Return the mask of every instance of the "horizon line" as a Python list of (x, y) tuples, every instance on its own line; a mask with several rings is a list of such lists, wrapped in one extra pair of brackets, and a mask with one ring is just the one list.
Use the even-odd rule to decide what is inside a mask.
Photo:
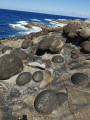
[(71, 16), (69, 15), (64, 15), (60, 14), (62, 15), (58, 14), (47, 13), (41, 12), (37, 12), (30, 10), (32, 11), (26, 11), (28, 10), (23, 11), (25, 10), (12, 9), (4, 8), (0, 8), (0, 9), (7, 10), (19, 11), (24, 12), (28, 12), (37, 13), (44, 14), (55, 15), (59, 16), (72, 17), (77, 18), (90, 19), (86, 17)]

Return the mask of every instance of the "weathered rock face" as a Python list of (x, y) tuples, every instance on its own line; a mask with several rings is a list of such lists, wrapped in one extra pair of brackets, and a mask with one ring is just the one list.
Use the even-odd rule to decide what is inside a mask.
[(30, 81), (32, 77), (31, 73), (29, 72), (24, 72), (20, 74), (19, 75), (16, 80), (16, 84), (19, 86), (23, 86), (29, 82), (30, 82)]
[(24, 40), (21, 47), (24, 49), (26, 49), (34, 44), (33, 43), (31, 40)]
[(85, 52), (90, 53), (90, 41), (86, 41), (82, 43), (81, 44), (82, 48)]
[(4, 56), (0, 58), (0, 79), (4, 79), (2, 80), (7, 79), (19, 73), (23, 70), (23, 65), (22, 60), (18, 57), (14, 55), (10, 55), (12, 54), (8, 55), (4, 55)]
[(32, 77), (35, 82), (41, 82), (43, 80), (44, 76), (43, 72), (41, 71), (36, 71), (33, 75)]
[(72, 74), (71, 80), (73, 84), (80, 85), (85, 85), (85, 82), (86, 84), (88, 80), (88, 76), (86, 74), (82, 73), (77, 73), (73, 75)]
[(53, 112), (53, 110), (57, 108), (58, 104), (57, 94), (53, 91), (49, 90), (46, 90), (42, 92), (36, 97), (34, 104), (34, 106), (37, 111), (38, 112), (42, 114), (49, 114)]
[(17, 56), (23, 60), (25, 60), (29, 57), (28, 56), (25, 51), (17, 50), (15, 50), (10, 53), (13, 54)]
[(6, 53), (4, 52), (9, 51), (13, 50), (13, 48), (8, 46), (6, 46), (2, 49), (2, 53)]

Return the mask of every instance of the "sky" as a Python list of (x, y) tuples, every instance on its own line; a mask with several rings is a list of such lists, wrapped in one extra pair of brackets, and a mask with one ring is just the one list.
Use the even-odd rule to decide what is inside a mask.
[(0, 8), (7, 9), (17, 10), (26, 11), (34, 12), (47, 13), (52, 14), (63, 15), (70, 16), (83, 17), (90, 18), (90, 0), (0, 0)]

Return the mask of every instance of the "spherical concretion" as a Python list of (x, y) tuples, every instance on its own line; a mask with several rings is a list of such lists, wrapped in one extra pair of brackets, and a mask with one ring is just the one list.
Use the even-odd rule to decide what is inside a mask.
[(68, 98), (68, 95), (66, 93), (60, 92), (58, 93), (57, 94), (57, 95), (60, 107)]
[(4, 79), (2, 80), (7, 79), (8, 79), (13, 76), (19, 73), (23, 70), (23, 64), (21, 59), (17, 56), (9, 54), (10, 55), (5, 55), (1, 57), (0, 58), (0, 79)]
[(53, 110), (55, 110), (57, 108), (58, 104), (57, 93), (56, 95), (55, 91), (50, 90), (46, 90), (42, 92), (38, 94), (38, 95), (35, 100), (34, 105), (35, 108), (37, 112), (39, 112), (41, 114), (49, 114), (53, 112)]
[(16, 84), (19, 86), (23, 86), (31, 81), (32, 76), (30, 72), (24, 72), (22, 73), (18, 76), (16, 80)]
[(17, 56), (23, 60), (26, 60), (28, 57), (27, 53), (25, 51), (15, 50), (10, 53), (13, 54)]
[(64, 62), (64, 58), (62, 56), (58, 55), (57, 55), (52, 58), (52, 62), (57, 63), (63, 63)]
[(80, 85), (85, 85), (87, 83), (88, 79), (88, 75), (87, 75), (83, 73), (74, 73), (76, 74), (72, 75), (71, 80), (73, 84)]
[(41, 82), (43, 80), (44, 76), (43, 72), (41, 71), (36, 71), (33, 75), (32, 77), (35, 82)]

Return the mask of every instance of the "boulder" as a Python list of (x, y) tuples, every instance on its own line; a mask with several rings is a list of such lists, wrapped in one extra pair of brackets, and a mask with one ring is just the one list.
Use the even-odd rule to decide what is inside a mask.
[(15, 50), (10, 53), (13, 54), (17, 56), (23, 60), (26, 60), (28, 57), (27, 53), (25, 51), (19, 50)]
[(0, 79), (4, 79), (2, 80), (7, 79), (8, 79), (13, 76), (19, 73), (23, 70), (23, 65), (22, 60), (17, 56), (13, 55), (9, 54), (11, 55), (5, 55), (0, 58)]
[(86, 41), (82, 43), (81, 44), (82, 48), (85, 52), (90, 53), (90, 41)]
[(71, 39), (73, 39), (78, 36), (78, 30), (80, 29), (88, 27), (86, 26), (88, 25), (84, 22), (80, 20), (76, 21), (69, 23), (65, 26), (64, 26), (63, 30), (64, 34), (65, 34)]
[(52, 52), (53, 53), (57, 53), (61, 51), (64, 45), (65, 39), (60, 35), (56, 33), (52, 33), (54, 34), (50, 34), (48, 35), (43, 37), (41, 41), (39, 43), (38, 49), (41, 50), (48, 51), (48, 50)]
[(24, 72), (20, 74), (19, 75), (16, 80), (16, 84), (19, 86), (23, 86), (31, 81), (32, 76), (30, 72)]
[(39, 93), (34, 102), (34, 106), (37, 112), (39, 112), (41, 114), (49, 114), (53, 112), (53, 109), (54, 111), (57, 107), (59, 103), (58, 104), (57, 93), (56, 95), (55, 91), (49, 90), (44, 90), (43, 92)]
[(80, 36), (84, 39), (89, 39), (90, 37), (90, 28), (86, 27), (87, 28), (79, 29), (78, 32), (79, 36)]
[(26, 49), (34, 44), (33, 43), (31, 40), (24, 40), (21, 47), (24, 49)]

